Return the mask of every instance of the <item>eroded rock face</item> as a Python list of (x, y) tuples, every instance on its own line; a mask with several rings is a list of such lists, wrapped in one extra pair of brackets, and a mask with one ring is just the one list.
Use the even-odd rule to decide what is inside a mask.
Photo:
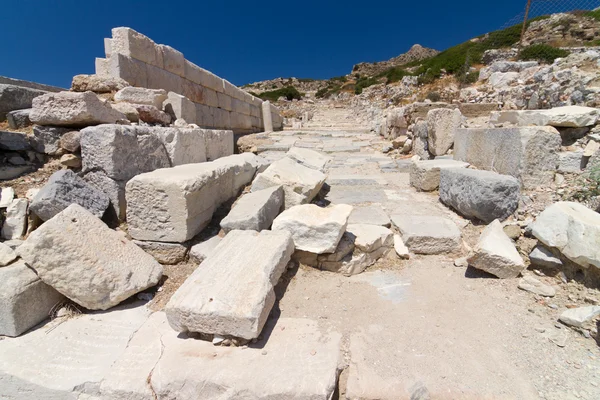
[(42, 281), (82, 306), (92, 310), (106, 310), (118, 304), (129, 297), (147, 288), (157, 284), (162, 275), (162, 267), (153, 258), (127, 239), (121, 234), (108, 228), (103, 222), (79, 205), (72, 204), (29, 235), (28, 239), (16, 250), (26, 263), (36, 270)]
[(556, 249), (571, 261), (584, 267), (592, 267), (600, 268), (600, 232), (600, 215), (581, 204), (573, 202), (558, 202), (545, 209), (537, 218), (532, 226), (532, 234), (546, 246)]
[(285, 231), (231, 231), (221, 242), (215, 250), (175, 293), (167, 305), (165, 310), (171, 327), (180, 332), (195, 332), (252, 339), (258, 337), (275, 302), (274, 288), (285, 269), (294, 251), (294, 245), (291, 234)]

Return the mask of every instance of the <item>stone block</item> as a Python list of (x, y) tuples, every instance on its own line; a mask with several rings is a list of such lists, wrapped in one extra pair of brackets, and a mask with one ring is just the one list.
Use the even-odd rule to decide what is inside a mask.
[(195, 123), (202, 128), (211, 128), (215, 127), (215, 120), (213, 114), (213, 108), (202, 104), (195, 104), (196, 112), (196, 118)]
[(44, 125), (69, 126), (85, 126), (103, 124), (111, 124), (126, 119), (125, 115), (111, 108), (110, 104), (102, 101), (93, 92), (60, 92), (58, 93), (50, 93), (37, 97), (33, 100), (32, 109), (30, 116), (31, 121), (37, 124)]
[(25, 109), (21, 110), (17, 110), (11, 111), (7, 113), (7, 119), (10, 129), (21, 129), (31, 125), (31, 121), (29, 117), (30, 113), (31, 113), (31, 109)]
[(457, 211), (462, 215), (469, 218), (476, 218), (488, 223), (496, 219), (504, 220), (517, 210), (520, 197), (520, 186), (516, 178), (506, 175), (502, 175), (489, 171), (466, 169), (442, 169), (440, 175), (440, 199), (443, 203)]
[(172, 92), (168, 92), (168, 98), (164, 101), (163, 106), (164, 110), (171, 115), (174, 120), (178, 119), (182, 119), (188, 123), (196, 123), (197, 118), (196, 111), (196, 105), (190, 100), (186, 97), (179, 94)]
[(0, 296), (1, 305), (0, 312), (0, 335), (15, 337), (20, 335), (33, 327), (48, 318), (51, 309), (64, 298), (61, 294), (41, 281), (34, 271), (27, 267), (24, 262), (19, 261), (9, 266), (0, 268), (0, 280), (3, 286)]
[(112, 29), (112, 38), (110, 42), (111, 59), (116, 53), (124, 55), (154, 66), (158, 66), (162, 67), (156, 48), (157, 45), (148, 37), (128, 27), (118, 27)]
[(418, 190), (421, 191), (433, 191), (439, 189), (440, 179), (440, 170), (448, 168), (466, 168), (470, 165), (464, 162), (452, 160), (441, 159), (416, 161), (412, 163), (410, 171), (410, 184)]
[(114, 100), (117, 102), (126, 102), (136, 104), (151, 105), (161, 110), (163, 106), (163, 102), (168, 98), (166, 90), (160, 89), (149, 89), (137, 87), (127, 87), (118, 91), (114, 96)]
[[(108, 67), (109, 75), (121, 78), (123, 79), (133, 86), (140, 87), (148, 87), (148, 65), (145, 63), (136, 59), (118, 53), (112, 55), (108, 60)], [(103, 75), (101, 72), (99, 75)]]
[(110, 76), (111, 67), (111, 63), (110, 59), (102, 58), (95, 58), (95, 74), (99, 76)]
[(37, 152), (52, 155), (57, 155), (60, 151), (60, 140), (63, 135), (73, 130), (72, 129), (52, 126), (45, 126), (35, 125), (33, 128), (33, 137), (30, 138), (31, 147)]
[(123, 79), (118, 77), (107, 76), (92, 74), (91, 75), (85, 74), (81, 74), (73, 77), (71, 87), (71, 91), (76, 92), (85, 92), (90, 91), (96, 93), (107, 93), (116, 92), (125, 87), (129, 86), (129, 83)]
[(413, 253), (422, 254), (439, 254), (452, 252), (460, 249), (461, 232), (453, 221), (444, 217), (434, 216), (391, 215), (392, 223), (397, 227), (401, 234), (403, 242)]
[(11, 187), (3, 187), (5, 188), (0, 188), (0, 208), (5, 208), (9, 206), (12, 202), (15, 196), (15, 192), (13, 188)]
[(432, 109), (427, 114), (428, 142), (428, 148), (431, 154), (435, 156), (441, 156), (446, 154), (453, 145), (455, 132), (461, 126), (463, 118), (461, 112), (457, 109), (445, 109)]
[(6, 209), (6, 214), (4, 222), (2, 226), (1, 235), (2, 238), (8, 240), (17, 239), (21, 239), (26, 231), (27, 223), (28, 199), (18, 198), (20, 199), (14, 199)]
[(393, 232), (388, 228), (381, 226), (369, 224), (348, 224), (346, 231), (355, 237), (354, 244), (356, 249), (364, 253), (370, 253), (382, 247), (387, 247), (389, 248), (393, 246)]
[(346, 229), (348, 223), (348, 219), (352, 210), (352, 206), (343, 204), (323, 208), (310, 204), (295, 206), (281, 213), (273, 222), (272, 231), (286, 231), (290, 232), (293, 238), (296, 249), (316, 254), (331, 253), (335, 251)]
[(532, 189), (552, 183), (558, 163), (558, 153), (561, 143), (560, 135), (556, 129), (551, 127), (523, 127), (525, 128), (459, 129), (455, 135), (454, 154), (454, 159), (467, 162), (478, 168), (513, 176), (519, 179), (526, 189)]
[(214, 122), (214, 127), (218, 129), (231, 129), (231, 112), (224, 110), (216, 108), (214, 110), (213, 108)]
[[(165, 164), (159, 168), (164, 168), (186, 164), (205, 162), (207, 160), (206, 153), (206, 145), (205, 130), (194, 128), (151, 128), (151, 133), (160, 139), (164, 146), (168, 155), (171, 164)], [(142, 172), (149, 172), (158, 168), (153, 168)]]
[(159, 263), (169, 265), (177, 264), (181, 262), (185, 261), (189, 249), (187, 245), (178, 243), (153, 242), (149, 241), (140, 241), (134, 240), (133, 243), (156, 259)]
[(0, 149), (8, 151), (23, 151), (30, 150), (31, 148), (29, 137), (24, 133), (18, 132), (0, 131)]
[(223, 92), (223, 80), (217, 76), (206, 70), (186, 60), (184, 64), (185, 72), (185, 78), (191, 81), (204, 87), (209, 88), (216, 92)]
[(265, 133), (266, 132), (272, 132), (274, 128), (273, 121), (273, 117), (271, 111), (271, 106), (269, 101), (266, 101), (262, 103), (262, 116), (264, 128)]
[(205, 141), (206, 145), (206, 157), (207, 161), (213, 161), (219, 158), (229, 156), (234, 154), (234, 135), (232, 130), (204, 130)]
[(243, 102), (244, 98), (244, 92), (228, 81), (224, 79), (223, 80), (223, 92), (229, 96), (235, 99), (242, 100)]
[(281, 186), (273, 187), (246, 194), (237, 201), (227, 216), (220, 223), (221, 228), (226, 232), (234, 230), (247, 230), (262, 231), (270, 228), (274, 220), (279, 214), (283, 206), (284, 196), (284, 192)]
[(205, 88), (203, 92), (203, 101), (202, 103), (207, 106), (216, 108), (219, 107), (219, 95), (218, 97), (219, 92), (215, 91), (214, 90), (209, 88)]
[(165, 70), (181, 77), (185, 77), (185, 59), (183, 53), (169, 46), (165, 45), (157, 45), (157, 49), (162, 55), (163, 66)]
[(17, 250), (18, 254), (34, 269), (43, 281), (64, 295), (82, 306), (92, 310), (105, 310), (114, 306), (135, 294), (157, 284), (162, 275), (162, 267), (153, 258), (127, 239), (121, 234), (108, 228), (104, 223), (79, 205), (73, 204), (31, 233), (27, 239)]
[(11, 247), (10, 247), (5, 243), (0, 242), (0, 267), (4, 267), (8, 265), (17, 259), (17, 255)]
[(110, 200), (109, 207), (110, 213), (118, 218), (118, 220), (124, 220), (126, 215), (126, 208), (125, 187), (126, 181), (121, 181), (113, 179), (106, 175), (106, 173), (102, 171), (91, 171), (86, 173), (83, 179), (98, 190), (107, 195)]
[(224, 93), (217, 93), (217, 103), (219, 108), (229, 111), (233, 111), (232, 102), (232, 98), (226, 94)]
[(495, 220), (484, 229), (474, 250), (474, 254), (467, 259), (470, 266), (484, 271), (503, 279), (511, 278), (515, 278), (527, 267), (517, 250), (514, 243), (505, 233), (499, 220)]
[(216, 248), (222, 240), (222, 238), (218, 236), (214, 236), (209, 239), (195, 245), (191, 247), (189, 254), (190, 258), (199, 263), (201, 263), (211, 255), (213, 254)]
[(293, 240), (288, 232), (263, 231), (259, 233), (252, 231), (232, 231), (225, 237), (211, 256), (203, 262), (175, 293), (165, 308), (166, 315), (172, 328), (179, 332), (195, 332), (252, 339), (258, 337), (275, 302), (274, 287), (278, 282), (288, 263), (294, 250)]
[(428, 160), (432, 158), (432, 157), (429, 151), (428, 142), (428, 130), (426, 121), (418, 121), (414, 124), (413, 131), (413, 143), (412, 148), (413, 154), (417, 155), (423, 160)]
[(32, 107), (33, 99), (46, 93), (45, 91), (13, 85), (5, 84), (0, 84), (0, 122), (6, 118), (6, 114), (11, 111), (18, 110), (27, 109)]
[(521, 126), (533, 125), (540, 126), (566, 127), (573, 128), (592, 126), (596, 124), (600, 118), (600, 112), (597, 108), (578, 106), (565, 106), (542, 110), (519, 110), (503, 111), (493, 114), (491, 118), (491, 122), (496, 123), (510, 123)]
[(349, 224), (369, 224), (390, 227), (391, 224), (389, 216), (387, 214), (380, 205), (373, 205), (369, 206), (358, 206), (354, 207), (352, 212), (349, 218)]
[(256, 168), (250, 161), (251, 154), (224, 157), (212, 162), (197, 164), (189, 164), (157, 170), (136, 176), (126, 184), (127, 217), (130, 236), (139, 240), (174, 242), (182, 243), (190, 239), (206, 227), (217, 207), (224, 202), (237, 195), (240, 189), (253, 179)]
[(183, 80), (180, 76), (170, 72), (158, 67), (151, 65), (147, 65), (147, 87), (153, 89), (163, 89), (169, 92), (174, 92), (182, 95), (183, 89)]
[(31, 203), (30, 208), (34, 213), (44, 221), (49, 220), (72, 204), (78, 204), (87, 210), (98, 218), (102, 217), (109, 204), (109, 199), (107, 195), (90, 185), (70, 170), (62, 170), (53, 174), (44, 186), (37, 194)]
[(328, 164), (331, 162), (332, 158), (315, 151), (308, 149), (297, 147), (293, 147), (287, 152), (286, 157), (291, 159), (302, 165), (319, 171), (324, 172)]
[(138, 120), (153, 125), (157, 125), (166, 126), (170, 124), (172, 119), (171, 115), (159, 110), (155, 107), (150, 105), (138, 105), (135, 107), (138, 114)]
[(263, 173), (259, 174), (253, 182), (251, 190), (254, 191), (261, 190), (269, 187), (283, 185), (285, 194), (285, 202), (284, 207), (287, 209), (296, 205), (309, 203), (320, 191), (326, 179), (326, 175), (319, 171), (301, 165), (289, 158), (286, 157), (271, 164)]

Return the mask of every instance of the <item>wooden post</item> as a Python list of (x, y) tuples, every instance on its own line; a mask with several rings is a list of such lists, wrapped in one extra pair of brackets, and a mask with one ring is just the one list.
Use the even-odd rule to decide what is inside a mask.
[(526, 30), (528, 17), (531, 4), (531, 1), (533, 0), (528, 0), (526, 7), (524, 19), (522, 29), (520, 42), (519, 44), (521, 48), (523, 45), (523, 41)]

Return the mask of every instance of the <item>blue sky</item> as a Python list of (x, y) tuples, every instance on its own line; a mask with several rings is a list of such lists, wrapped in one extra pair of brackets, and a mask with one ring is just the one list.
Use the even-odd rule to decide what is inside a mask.
[(278, 77), (328, 78), (350, 73), (353, 63), (385, 60), (407, 51), (415, 43), (441, 50), (483, 33), (503, 27), (509, 20), (523, 11), (526, 0), (482, 1), (461, 1), (434, 0), (413, 2), (391, 1), (334, 1), (320, 0), (284, 1), (260, 0), (256, 1), (222, 0), (207, 1), (147, 0), (143, 1), (85, 0), (4, 0), (0, 52), (0, 75), (66, 87), (70, 86), (72, 75), (94, 72), (94, 58), (103, 56), (103, 38), (110, 37), (111, 27), (128, 26), (148, 36), (158, 43), (168, 44), (183, 52), (187, 59), (238, 85)]

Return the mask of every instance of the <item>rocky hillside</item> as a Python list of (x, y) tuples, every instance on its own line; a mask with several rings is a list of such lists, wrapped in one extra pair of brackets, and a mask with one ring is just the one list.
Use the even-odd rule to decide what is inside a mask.
[(353, 66), (352, 73), (366, 76), (375, 76), (391, 68), (426, 59), (435, 56), (440, 53), (438, 50), (427, 48), (415, 43), (408, 52), (405, 53), (386, 61), (371, 63), (360, 63)]

